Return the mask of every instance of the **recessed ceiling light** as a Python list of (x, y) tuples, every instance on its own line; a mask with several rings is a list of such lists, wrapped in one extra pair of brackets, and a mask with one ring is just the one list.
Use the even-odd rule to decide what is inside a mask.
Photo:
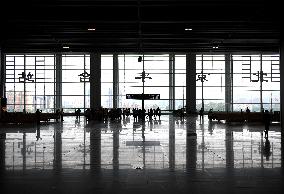
[(67, 46), (63, 46), (64, 49), (69, 49), (71, 47)]
[(88, 28), (88, 31), (95, 31), (97, 29), (95, 28)]
[(185, 31), (192, 31), (192, 28), (185, 28)]
[(220, 47), (216, 46), (213, 46), (213, 49), (218, 49)]

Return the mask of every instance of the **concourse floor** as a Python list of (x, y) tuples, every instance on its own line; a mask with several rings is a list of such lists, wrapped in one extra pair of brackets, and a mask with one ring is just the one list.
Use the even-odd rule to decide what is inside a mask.
[(42, 123), (41, 126), (0, 125), (0, 190), (1, 194), (20, 193), (156, 193), (235, 193), (283, 193), (284, 189), (281, 149), (281, 135), (279, 123), (271, 123), (268, 138), (264, 138), (264, 125), (257, 123), (235, 123), (209, 122), (206, 115), (201, 122), (199, 117), (188, 117), (182, 121), (170, 115), (164, 115), (159, 119), (144, 123), (134, 122), (132, 117), (119, 121), (97, 122), (86, 123), (82, 116), (80, 121), (72, 117), (65, 117), (63, 123)]

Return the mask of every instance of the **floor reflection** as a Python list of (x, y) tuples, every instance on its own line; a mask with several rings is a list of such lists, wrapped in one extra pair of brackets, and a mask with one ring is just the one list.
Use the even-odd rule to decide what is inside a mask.
[(54, 126), (54, 157), (53, 168), (56, 173), (57, 173), (61, 172), (62, 168), (62, 134), (63, 130), (60, 126), (56, 126), (55, 128)]
[(44, 124), (39, 127), (22, 127), (6, 128), (2, 126), (0, 138), (1, 170), (11, 171), (15, 170), (42, 169), (52, 169), (58, 173), (65, 169), (90, 169), (97, 172), (103, 169), (163, 169), (191, 171), (197, 169), (203, 170), (213, 168), (274, 168), (281, 167), (281, 143), (280, 126), (276, 124), (272, 125), (269, 134), (269, 138), (263, 138), (263, 126), (255, 124), (247, 125), (229, 125), (224, 123), (210, 122), (206, 118), (200, 122), (198, 117), (190, 117), (182, 121), (170, 116), (162, 116), (160, 120), (146, 121), (145, 123), (133, 122), (133, 118), (126, 118), (121, 121), (116, 121), (100, 123), (86, 123), (83, 119), (77, 120), (72, 117), (66, 117), (63, 123)]

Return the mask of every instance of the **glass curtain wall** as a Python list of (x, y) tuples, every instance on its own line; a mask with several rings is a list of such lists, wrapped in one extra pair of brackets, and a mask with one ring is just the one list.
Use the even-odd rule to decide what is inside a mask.
[(75, 109), (79, 108), (83, 110), (90, 107), (90, 79), (89, 81), (90, 73), (90, 55), (62, 55), (62, 106), (65, 113), (74, 113)]
[(279, 111), (280, 107), (280, 76), (279, 55), (232, 55), (233, 65), (233, 110), (236, 111), (245, 110), (247, 106), (251, 111), (259, 112), (263, 108), (269, 110), (275, 111)]
[[(163, 110), (169, 110), (170, 106), (170, 101), (174, 101), (174, 108), (178, 109), (184, 106), (186, 75), (186, 55), (152, 54), (144, 55), (144, 59), (138, 63), (138, 57), (143, 55), (133, 54), (122, 54), (118, 55), (118, 71), (119, 83), (114, 83), (113, 76), (113, 55), (101, 55), (102, 66), (101, 70), (102, 106), (108, 108), (113, 108), (113, 85), (118, 84), (119, 88), (118, 92), (119, 98), (118, 103), (118, 107), (125, 108), (141, 108), (141, 100), (130, 99), (126, 99), (126, 94), (142, 94), (142, 80), (136, 78), (141, 76), (144, 61), (145, 72), (153, 79), (145, 79), (145, 94), (160, 94), (160, 100), (145, 100), (145, 109), (160, 107)], [(35, 112), (37, 108), (47, 112), (53, 112), (55, 104), (55, 55), (9, 54), (5, 57), (6, 63), (6, 69), (5, 88), (7, 100), (7, 111), (18, 111)], [(256, 55), (232, 55), (231, 57), (233, 78), (232, 83), (232, 95), (233, 99), (232, 104), (233, 111), (239, 111), (248, 107), (253, 111), (260, 111), (262, 108), (275, 111), (279, 111), (280, 103), (280, 76), (279, 55), (258, 54)], [(225, 55), (207, 55), (200, 54), (196, 56), (196, 87), (197, 110), (201, 109), (203, 100), (205, 110), (212, 108), (216, 111), (225, 111)], [(89, 81), (90, 71), (90, 56), (82, 54), (78, 55), (62, 55), (62, 104), (65, 112), (74, 112), (74, 108), (88, 108), (90, 105), (90, 85)]]
[[(155, 108), (159, 107), (163, 110), (169, 110), (169, 55), (167, 54), (155, 55), (144, 55), (144, 69), (146, 74), (150, 74), (146, 77), (151, 77), (151, 79), (145, 78), (145, 94), (160, 94), (160, 100), (145, 100), (145, 109)], [(119, 77), (119, 107), (124, 108), (141, 108), (142, 104), (141, 100), (131, 99), (126, 99), (126, 94), (142, 94), (143, 91), (142, 86), (142, 79), (136, 79), (140, 77), (143, 70), (143, 60), (140, 62), (138, 62), (138, 57), (143, 55), (132, 54), (134, 55), (129, 54), (125, 55), (118, 55)]]
[(54, 93), (55, 73), (54, 68), (55, 60), (54, 55), (6, 55), (6, 79), (5, 88), (7, 100), (7, 112), (23, 112), (21, 111), (29, 112), (35, 112), (37, 108), (45, 112), (54, 112)]
[(101, 104), (103, 108), (113, 108), (113, 55), (101, 55)]
[(142, 84), (141, 80), (138, 80), (134, 78), (137, 77), (142, 73), (142, 62), (138, 62), (138, 57), (141, 55), (122, 54), (124, 55), (118, 55), (119, 78), (119, 107), (124, 108), (141, 108), (141, 100), (131, 99), (126, 99), (126, 94), (141, 94), (142, 92)]
[(261, 90), (262, 94), (262, 105), (265, 110), (280, 111), (280, 70), (279, 59), (279, 55), (262, 55), (262, 71), (267, 74), (266, 75), (264, 74), (264, 81), (262, 82), (262, 86)]
[(196, 55), (196, 109), (199, 111), (203, 104), (205, 112), (211, 108), (215, 111), (225, 111), (225, 55)]
[(175, 100), (175, 110), (185, 107), (186, 103), (186, 55), (175, 55), (174, 62), (175, 60), (174, 69), (174, 75), (175, 79), (174, 84), (174, 94), (175, 92), (174, 98), (176, 98), (172, 100)]
[[(161, 54), (157, 55), (144, 55), (144, 67), (146, 74), (150, 74), (146, 77), (151, 77), (151, 79), (145, 78), (145, 94), (160, 94), (160, 100), (145, 100), (145, 109), (160, 107), (163, 110), (169, 110), (169, 101), (171, 100), (175, 101), (175, 109), (182, 108), (185, 104), (185, 95), (186, 91), (185, 87), (186, 77), (186, 59), (185, 55), (174, 55), (172, 63), (174, 64), (170, 67), (170, 63), (169, 54)], [(118, 71), (119, 83), (115, 83), (113, 79), (114, 70), (113, 63), (113, 55), (102, 55), (101, 58), (102, 65), (101, 72), (102, 75), (101, 80), (101, 90), (102, 94), (101, 99), (103, 108), (113, 108), (113, 87), (115, 84), (119, 84), (118, 97), (118, 107), (125, 108), (127, 107), (132, 108), (141, 108), (142, 104), (141, 100), (133, 99), (126, 99), (126, 94), (142, 94), (143, 91), (142, 86), (142, 80), (137, 78), (140, 77), (143, 70), (143, 60), (138, 63), (138, 57), (143, 55), (133, 54), (120, 54), (118, 57)], [(169, 95), (170, 87), (174, 87), (174, 96)], [(170, 83), (170, 76), (174, 76), (174, 82)]]
[[(145, 94), (160, 94), (160, 100), (146, 100), (145, 103), (145, 109), (155, 108), (159, 107), (162, 110), (169, 110), (169, 59), (169, 55), (167, 54), (159, 55), (145, 55), (144, 58), (145, 72), (148, 73), (151, 78), (152, 79), (146, 79), (145, 84)], [(141, 80), (139, 80), (141, 85), (142, 84)]]

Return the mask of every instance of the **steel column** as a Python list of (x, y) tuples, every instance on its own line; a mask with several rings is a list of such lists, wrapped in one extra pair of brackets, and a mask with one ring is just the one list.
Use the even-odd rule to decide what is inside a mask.
[(91, 53), (90, 56), (90, 108), (92, 108), (96, 109), (101, 107), (101, 57), (100, 53)]
[(225, 54), (225, 111), (229, 112), (233, 110), (231, 108), (232, 102), (232, 76), (231, 59), (231, 55), (229, 54)]
[(196, 113), (196, 54), (191, 53), (186, 55), (186, 107), (187, 113), (191, 114)]

